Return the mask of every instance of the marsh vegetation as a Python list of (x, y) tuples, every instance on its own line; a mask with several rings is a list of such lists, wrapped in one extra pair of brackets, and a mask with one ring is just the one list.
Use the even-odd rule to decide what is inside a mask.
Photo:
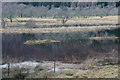
[[(39, 78), (118, 78), (118, 70), (119, 62), (118, 49), (119, 39), (120, 35), (119, 34), (120, 28), (118, 23), (118, 19), (117, 10), (119, 8), (112, 4), (106, 7), (96, 5), (97, 8), (94, 7), (89, 5), (90, 6), (85, 6), (81, 8), (80, 6), (76, 6), (76, 7), (72, 4), (71, 3), (71, 7), (60, 7), (58, 8), (51, 6), (50, 10), (47, 10), (50, 8), (43, 6), (30, 6), (30, 5), (11, 3), (14, 5), (13, 6), (12, 5), (8, 3), (4, 4), (3, 5), (9, 4), (5, 6), (3, 10), (9, 10), (13, 12), (11, 16), (7, 15), (6, 11), (3, 11), (3, 16), (2, 41), (2, 49), (3, 53), (2, 55), (3, 63), (4, 64), (0, 65), (0, 69), (2, 69), (3, 74), (3, 78)], [(107, 11), (112, 8), (114, 11), (114, 13)], [(23, 8), (28, 9), (26, 13), (24, 12)], [(18, 13), (17, 9), (23, 10), (23, 11), (19, 12)], [(67, 15), (66, 11), (70, 13), (69, 16), (65, 16)], [(13, 7), (11, 8), (18, 7), (15, 9), (9, 9), (9, 8)], [(86, 12), (89, 12), (89, 10), (91, 14), (87, 14)], [(103, 12), (99, 13), (101, 9), (102, 11)], [(105, 12), (105, 14), (102, 13)]]

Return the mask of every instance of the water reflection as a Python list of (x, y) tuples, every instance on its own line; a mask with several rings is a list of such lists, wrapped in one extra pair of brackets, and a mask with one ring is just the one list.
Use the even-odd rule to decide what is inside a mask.
[[(103, 56), (107, 53), (109, 53), (114, 50), (117, 51), (118, 40), (110, 40), (104, 41), (90, 40), (86, 38), (87, 39), (79, 39), (81, 38), (77, 36), (77, 37), (73, 35), (71, 39), (71, 36), (67, 35), (67, 38), (65, 35), (65, 38), (59, 36), (58, 38), (56, 35), (61, 35), (59, 34), (46, 34), (43, 33), (39, 34), (3, 34), (3, 43), (2, 41), (3, 47), (2, 46), (3, 54), (3, 61), (7, 61), (7, 55), (11, 59), (17, 58), (15, 59), (23, 58), (20, 60), (33, 60), (40, 61), (49, 60), (54, 60), (68, 62), (81, 62), (90, 56), (96, 56), (103, 55)], [(42, 44), (36, 45), (38, 44), (32, 45), (27, 45), (23, 43), (27, 41), (28, 40), (43, 40), (46, 39), (61, 40), (61, 42), (59, 43), (48, 43)]]

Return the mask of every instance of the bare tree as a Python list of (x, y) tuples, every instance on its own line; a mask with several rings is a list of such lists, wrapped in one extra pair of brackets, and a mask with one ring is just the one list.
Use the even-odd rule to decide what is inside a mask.
[(63, 17), (61, 21), (61, 22), (64, 26), (67, 21), (67, 17)]
[(15, 4), (6, 4), (8, 5), (4, 5), (3, 8), (3, 18), (6, 18), (10, 20), (10, 22), (13, 22), (13, 18), (17, 16), (17, 5)]
[(2, 28), (5, 28), (6, 26), (6, 22), (7, 22), (3, 17), (2, 20)]
[[(60, 20), (62, 24), (64, 24), (68, 21), (67, 17), (83, 16), (87, 17), (85, 16), (99, 16), (103, 17), (101, 16), (116, 15), (117, 13), (117, 9), (115, 5), (115, 3), (109, 3), (109, 6), (104, 6), (104, 4), (97, 5), (97, 3), (93, 2), (95, 3), (89, 3), (91, 2), (86, 3), (80, 2), (76, 3), (72, 2), (70, 7), (64, 6), (56, 7), (52, 6), (51, 9), (49, 5), (47, 7), (43, 6), (38, 6), (36, 7), (31, 5), (17, 4), (11, 4), (3, 5), (3, 12), (4, 18), (6, 18), (10, 20), (11, 23), (13, 20), (13, 18), (18, 17), (42, 17), (40, 18), (45, 17), (51, 17), (55, 18), (55, 17), (59, 18), (63, 18)], [(112, 11), (113, 10), (115, 11)]]
[(18, 16), (22, 18), (24, 16), (24, 12), (27, 12), (25, 11), (27, 7), (27, 6), (23, 4), (19, 4), (18, 6), (18, 10), (17, 13), (18, 11)]

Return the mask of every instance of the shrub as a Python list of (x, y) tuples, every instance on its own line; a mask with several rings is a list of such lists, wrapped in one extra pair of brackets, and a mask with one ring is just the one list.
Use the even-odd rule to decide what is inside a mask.
[(14, 77), (15, 78), (19, 79), (23, 79), (28, 76), (28, 73), (17, 73), (19, 74), (15, 74)]
[(36, 21), (30, 20), (25, 24), (25, 27), (32, 28), (37, 28), (38, 27), (35, 22)]
[(66, 73), (67, 76), (73, 76), (73, 73)]
[(45, 69), (46, 68), (44, 68), (41, 66), (36, 66), (35, 69), (35, 71), (41, 71)]
[(61, 22), (63, 25), (67, 22), (67, 18), (63, 17), (61, 21)]

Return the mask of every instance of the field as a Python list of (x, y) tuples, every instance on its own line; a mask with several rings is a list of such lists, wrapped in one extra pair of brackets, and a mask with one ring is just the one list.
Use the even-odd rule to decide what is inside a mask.
[[(40, 19), (42, 18), (17, 18), (17, 22), (15, 19), (14, 22), (10, 23), (11, 22), (6, 22), (7, 28), (4, 29), (3, 27), (2, 32), (5, 33), (56, 33), (69, 32), (73, 31), (71, 32), (82, 31), (84, 32), (89, 31), (97, 31), (95, 32), (106, 29), (110, 30), (108, 29), (113, 29), (117, 27), (119, 27), (115, 25), (118, 24), (118, 16), (109, 16), (101, 18), (99, 17), (88, 17), (87, 19), (85, 18), (74, 18), (68, 19), (68, 20), (65, 25), (62, 25), (61, 21), (60, 20), (60, 19), (47, 18), (43, 19), (44, 18)], [(26, 27), (27, 25), (27, 29)]]
[[(60, 18), (15, 18), (12, 23), (8, 20), (6, 20), (5, 26), (1, 29), (3, 36), (3, 65), (0, 66), (0, 69), (2, 66), (3, 70), (3, 78), (7, 78), (11, 77), (18, 78), (118, 78), (118, 71), (119, 65), (118, 54), (119, 32), (120, 28), (119, 30), (120, 25), (118, 23), (118, 16), (111, 16), (97, 17), (91, 16), (93, 17), (82, 17), (78, 18), (78, 17), (69, 18), (65, 24), (62, 24)], [(19, 64), (26, 61), (36, 62), (32, 64), (38, 64), (35, 66), (24, 65), (21, 67), (19, 67)], [(6, 67), (10, 64), (15, 66), (14, 67), (10, 66), (10, 72), (8, 71), (8, 67)], [(17, 66), (13, 64), (17, 64), (18, 62), (18, 66)], [(8, 57), (5, 56), (7, 55)]]

